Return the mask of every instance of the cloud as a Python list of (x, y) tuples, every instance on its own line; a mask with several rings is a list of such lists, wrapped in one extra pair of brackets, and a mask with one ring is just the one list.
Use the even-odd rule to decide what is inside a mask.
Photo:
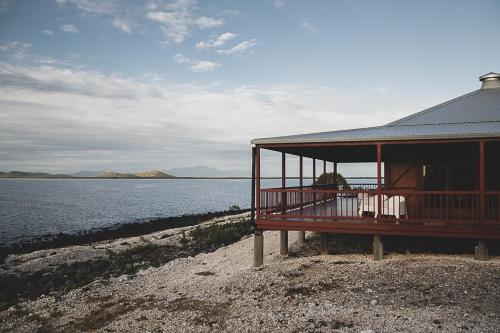
[(155, 168), (166, 169), (172, 167), (201, 164), (230, 169), (245, 169), (249, 168), (250, 142), (252, 138), (342, 129), (383, 124), (415, 111), (432, 103), (417, 99), (399, 98), (358, 92), (354, 95), (339, 94), (333, 87), (289, 85), (278, 84), (235, 87), (221, 90), (196, 84), (170, 84), (160, 80), (127, 77), (95, 71), (66, 69), (55, 66), (29, 66), (0, 63), (0, 166), (0, 170), (40, 170), (119, 169), (133, 171)]
[(194, 72), (201, 72), (212, 71), (220, 67), (220, 64), (215, 62), (204, 60), (199, 61), (195, 60), (191, 60), (190, 58), (186, 57), (181, 53), (178, 53), (174, 55), (174, 62), (177, 64), (190, 64), (190, 70)]
[(160, 24), (160, 28), (167, 40), (176, 44), (182, 43), (187, 37), (191, 36), (193, 28), (204, 29), (209, 29), (218, 27), (224, 24), (224, 20), (203, 16), (196, 16), (197, 6), (197, 2), (194, 0), (177, 0), (172, 3), (163, 4), (163, 6), (155, 5), (147, 14), (147, 18), (152, 21)]
[(221, 54), (228, 55), (241, 54), (251, 47), (257, 44), (255, 37), (251, 39), (246, 41), (244, 41), (229, 49), (221, 50), (216, 51)]
[(139, 10), (136, 3), (127, 3), (114, 0), (55, 0), (61, 7), (66, 6), (70, 6), (75, 8), (84, 15), (96, 16), (103, 17), (106, 21), (108, 20), (114, 27), (123, 32), (128, 34), (132, 33), (131, 17), (144, 10), (142, 4)]
[(312, 35), (316, 35), (319, 33), (319, 29), (310, 23), (306, 17), (302, 22), (301, 27), (305, 30), (310, 34)]
[(388, 93), (388, 90), (386, 88), (382, 87), (378, 87), (374, 89), (374, 93), (375, 91), (376, 93), (384, 95)]
[(275, 0), (274, 2), (274, 6), (277, 8), (283, 7), (285, 4), (286, 3), (282, 0)]
[(126, 33), (132, 33), (132, 30), (130, 24), (126, 20), (122, 19), (113, 19), (112, 24), (119, 30)]
[(205, 29), (209, 29), (221, 26), (225, 23), (223, 19), (216, 19), (204, 16), (200, 17), (196, 18), (195, 23), (199, 28), (203, 30)]
[(236, 35), (232, 33), (227, 32), (222, 34), (216, 38), (215, 39), (211, 39), (207, 41), (202, 41), (196, 44), (196, 48), (199, 50), (207, 50), (213, 48), (217, 48), (222, 46), (228, 41), (236, 37)]
[(31, 57), (29, 51), (32, 45), (29, 43), (25, 43), (17, 41), (9, 42), (5, 44), (0, 45), (0, 52), (5, 54), (7, 58), (17, 61), (21, 61)]
[(175, 53), (174, 59), (175, 63), (179, 64), (183, 64), (190, 63), (191, 61), (191, 59), (186, 57), (182, 54), (181, 53), (177, 53), (176, 55)]
[(42, 33), (49, 36), (54, 36), (54, 34), (52, 30), (50, 30), (46, 29), (48, 30), (43, 30)]
[(101, 15), (114, 13), (117, 10), (118, 6), (113, 0), (55, 0), (59, 6), (72, 6), (80, 11), (85, 14)]
[(212, 71), (220, 67), (220, 64), (215, 62), (209, 61), (197, 61), (190, 67), (191, 71), (195, 72), (199, 72)]
[(79, 31), (77, 27), (71, 24), (65, 24), (58, 27), (63, 31), (67, 33), (79, 33)]

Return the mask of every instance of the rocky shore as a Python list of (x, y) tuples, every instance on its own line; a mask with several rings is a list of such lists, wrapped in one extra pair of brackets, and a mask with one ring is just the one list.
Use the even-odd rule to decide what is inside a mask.
[[(102, 259), (111, 269), (81, 286), (70, 286), (66, 289), (22, 298), (0, 310), (0, 326), (3, 332), (257, 332), (496, 332), (500, 326), (500, 257), (493, 255), (488, 262), (475, 261), (471, 254), (430, 254), (400, 251), (397, 245), (386, 247), (390, 250), (383, 261), (374, 262), (369, 253), (369, 237), (335, 236), (329, 244), (332, 255), (318, 256), (318, 237), (309, 233), (305, 245), (295, 243), (296, 233), (290, 232), (291, 251), (287, 258), (279, 258), (279, 237), (277, 232), (265, 232), (265, 265), (257, 271), (251, 268), (253, 243), (246, 213), (207, 221), (197, 227), (186, 227), (156, 232), (148, 235), (9, 256), (1, 268), (1, 275), (28, 276), (49, 269), (55, 270), (80, 264), (88, 267)], [(219, 241), (230, 233), (236, 235), (225, 243)]]

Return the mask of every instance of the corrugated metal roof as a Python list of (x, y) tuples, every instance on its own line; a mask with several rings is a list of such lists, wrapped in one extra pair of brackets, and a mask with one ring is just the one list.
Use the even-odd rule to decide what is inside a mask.
[(256, 139), (252, 140), (252, 144), (267, 144), (282, 143), (364, 141), (389, 140), (434, 139), (485, 137), (500, 137), (500, 89), (480, 89), (401, 119), (383, 126), (335, 131)]

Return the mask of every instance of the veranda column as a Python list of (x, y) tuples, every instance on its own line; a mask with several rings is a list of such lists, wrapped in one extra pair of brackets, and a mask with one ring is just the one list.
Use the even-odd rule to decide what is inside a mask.
[[(280, 255), (283, 256), (287, 256), (288, 254), (288, 231), (286, 230), (281, 230), (280, 235)], [(286, 189), (286, 154), (282, 152), (282, 189)], [(286, 214), (287, 202), (287, 193), (283, 190), (282, 195), (281, 214), (284, 215)]]
[[(260, 216), (260, 148), (257, 147), (252, 149), (252, 210), (251, 217), (255, 223), (255, 218), (258, 220)], [(254, 269), (263, 265), (264, 242), (263, 237), (263, 231), (256, 227), (254, 234), (254, 258), (253, 263)], [(256, 207), (254, 213), (253, 207)]]
[(334, 162), (334, 180), (335, 188), (338, 189), (338, 185), (337, 172), (337, 162)]
[[(323, 232), (319, 232), (320, 240), (320, 254), (325, 255), (327, 254), (327, 234)], [(328, 181), (327, 174), (326, 176), (327, 172), (326, 160), (324, 160), (323, 163), (323, 174), (325, 178), (325, 184), (327, 184), (327, 179)], [(326, 210), (324, 211), (327, 211), (326, 205), (327, 201), (327, 196), (324, 192), (323, 195), (323, 203), (326, 207), (321, 208)], [(319, 213), (315, 214), (319, 216)]]
[[(381, 170), (381, 164), (382, 160), (381, 155), (382, 149), (381, 144), (377, 144), (376, 148), (377, 150), (377, 203), (376, 201), (377, 209), (376, 208), (377, 213), (375, 223), (378, 223), (383, 212), (382, 201), (382, 196), (381, 198), (382, 193)], [(373, 250), (374, 260), (383, 260), (383, 244), (381, 240), (380, 235), (374, 235), (373, 246)]]
[[(486, 217), (485, 212), (485, 151), (484, 142), (482, 139), (479, 143), (479, 214), (481, 226), (481, 231), (484, 231), (484, 221)], [(475, 258), (478, 260), (488, 260), (488, 250), (486, 244), (483, 240), (479, 240), (478, 244), (475, 248)]]
[[(313, 187), (315, 185), (316, 177), (316, 160), (317, 159), (313, 158), (312, 170), (312, 174), (313, 180), (312, 178), (312, 183)], [(316, 192), (313, 192), (313, 206), (317, 205), (316, 204)]]
[[(303, 188), (303, 158), (301, 155), (299, 158), (299, 164), (300, 162), (299, 169), (299, 185), (301, 191)], [(305, 243), (305, 231), (298, 231), (298, 243), (301, 244)], [(303, 199), (304, 197), (302, 191), (300, 194), (300, 209), (302, 215), (303, 213)]]

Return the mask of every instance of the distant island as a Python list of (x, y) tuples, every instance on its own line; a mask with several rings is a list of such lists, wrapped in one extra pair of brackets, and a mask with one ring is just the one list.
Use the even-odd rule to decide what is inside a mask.
[(55, 174), (36, 172), (23, 172), (19, 171), (1, 172), (0, 170), (0, 178), (86, 178), (109, 179), (166, 179), (177, 178), (169, 174), (157, 170), (148, 171), (137, 173), (121, 173), (109, 171), (100, 172), (95, 174), (86, 173), (82, 176), (83, 172), (79, 172), (75, 174)]
[(251, 178), (247, 171), (239, 170), (221, 170), (214, 168), (203, 166), (194, 166), (196, 167), (176, 168), (165, 171), (155, 170), (133, 173), (124, 173), (112, 171), (100, 171), (84, 170), (72, 173), (59, 173), (55, 174), (44, 172), (37, 172), (15, 171), (4, 172), (0, 171), (0, 178), (40, 178), (63, 179), (246, 179)]
[[(159, 170), (155, 170), (133, 173), (123, 173), (112, 171), (100, 171), (84, 170), (72, 173), (60, 173), (54, 174), (43, 172), (37, 172), (15, 171), (4, 172), (0, 171), (0, 178), (26, 178), (71, 179), (250, 179), (251, 177), (248, 171), (240, 170), (220, 170), (215, 168), (204, 166), (193, 166), (195, 167), (175, 168), (164, 171)], [(263, 179), (276, 179), (281, 177), (260, 176)], [(297, 177), (286, 177), (288, 179), (299, 178)], [(304, 177), (305, 179), (311, 177)]]

